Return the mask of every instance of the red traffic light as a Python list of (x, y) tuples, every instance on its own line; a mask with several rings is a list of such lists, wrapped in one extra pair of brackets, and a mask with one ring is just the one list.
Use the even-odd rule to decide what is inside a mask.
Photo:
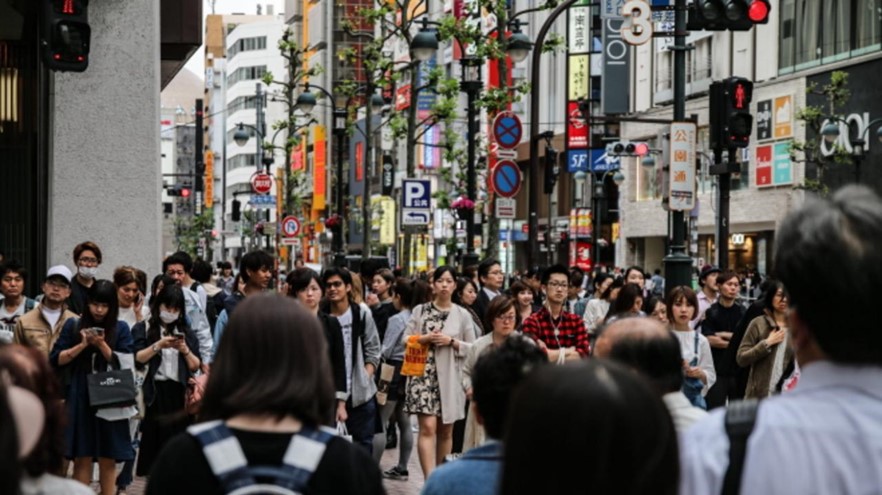
[(751, 21), (756, 24), (767, 24), (769, 15), (771, 8), (768, 0), (753, 0), (748, 9), (748, 16)]
[(192, 189), (184, 187), (186, 188), (181, 188), (180, 192), (180, 196), (184, 198), (189, 198)]
[(646, 155), (649, 151), (649, 147), (647, 143), (640, 142), (634, 144), (634, 154), (641, 157)]

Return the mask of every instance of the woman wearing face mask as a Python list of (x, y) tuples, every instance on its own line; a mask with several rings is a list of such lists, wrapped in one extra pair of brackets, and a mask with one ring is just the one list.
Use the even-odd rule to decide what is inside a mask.
[(89, 403), (87, 376), (95, 370), (106, 370), (109, 362), (119, 366), (118, 353), (133, 353), (133, 341), (128, 325), (118, 320), (118, 297), (113, 283), (107, 280), (98, 280), (88, 290), (86, 308), (81, 319), (72, 318), (67, 321), (50, 354), (50, 362), (66, 379), (63, 393), (67, 410), (67, 427), (65, 431), (65, 457), (74, 460), (74, 479), (88, 486), (91, 482), (93, 460), (97, 457), (102, 495), (112, 495), (115, 491), (116, 463), (135, 459), (127, 420), (108, 421), (98, 416)]
[(186, 321), (184, 296), (181, 287), (177, 283), (164, 286), (152, 300), (151, 316), (148, 320), (135, 325), (133, 332), (136, 366), (141, 369), (147, 366), (147, 374), (143, 387), (144, 401), (146, 408), (141, 427), (142, 436), (136, 472), (138, 476), (148, 475), (157, 455), (167, 441), (173, 436), (185, 430), (189, 422), (184, 414), (186, 385), (190, 377), (201, 365), (198, 340)]

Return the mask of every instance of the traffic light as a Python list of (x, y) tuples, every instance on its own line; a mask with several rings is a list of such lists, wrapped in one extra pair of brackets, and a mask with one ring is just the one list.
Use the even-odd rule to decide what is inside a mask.
[(641, 157), (646, 155), (650, 149), (648, 144), (644, 142), (619, 141), (608, 144), (606, 148), (607, 156), (611, 157), (634, 156)]
[(710, 105), (711, 147), (716, 148), (743, 148), (748, 146), (752, 131), (753, 117), (750, 111), (750, 103), (752, 98), (753, 82), (745, 78), (734, 76), (721, 81), (712, 83), (710, 90)]
[(720, 30), (743, 31), (749, 30), (756, 24), (767, 24), (771, 7), (769, 0), (697, 0), (689, 6), (688, 15), (687, 30), (691, 31), (706, 30)]
[(192, 191), (189, 186), (175, 185), (173, 186), (166, 187), (168, 195), (174, 197), (180, 197), (186, 199), (190, 197)]
[(232, 206), (231, 219), (232, 221), (237, 222), (241, 220), (241, 202), (235, 198), (232, 202)]
[(90, 38), (91, 32), (87, 14), (88, 0), (42, 0), (42, 13), (43, 23), (41, 37), (41, 44), (43, 61), (50, 70), (82, 72), (88, 67), (88, 59), (90, 48)]
[(546, 146), (545, 151), (545, 175), (544, 194), (552, 194), (559, 175), (559, 167), (557, 159), (558, 153), (552, 146)]
[(179, 186), (179, 190), (181, 198), (188, 199), (190, 196), (192, 191), (189, 187), (181, 186)]

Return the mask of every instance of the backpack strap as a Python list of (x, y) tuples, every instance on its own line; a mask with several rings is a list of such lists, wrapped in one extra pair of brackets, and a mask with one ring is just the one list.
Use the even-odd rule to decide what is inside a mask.
[(224, 493), (230, 493), (243, 487), (256, 484), (256, 481), (248, 469), (248, 463), (240, 444), (236, 438), (223, 422), (218, 420), (189, 426), (187, 432), (198, 440), (202, 447), (204, 455), (213, 473), (220, 481)]
[(322, 459), (329, 441), (336, 435), (336, 431), (326, 428), (313, 429), (305, 427), (299, 432), (293, 435), (285, 454), (281, 466), (249, 466), (238, 441), (226, 425), (221, 420), (190, 426), (187, 431), (195, 437), (203, 447), (203, 452), (214, 474), (221, 482), (224, 493), (230, 493), (252, 485), (258, 485), (257, 478), (270, 478), (273, 485), (295, 493), (303, 493)]
[(725, 416), (725, 429), (730, 442), (729, 455), (729, 465), (726, 472), (721, 493), (725, 495), (737, 495), (740, 491), (741, 482), (745, 460), (748, 440), (755, 426), (759, 402), (753, 399), (732, 402), (728, 405)]

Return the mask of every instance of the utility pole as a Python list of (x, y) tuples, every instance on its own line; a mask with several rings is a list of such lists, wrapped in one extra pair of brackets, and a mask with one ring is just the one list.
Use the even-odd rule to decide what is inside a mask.
[[(674, 97), (673, 118), (674, 122), (683, 122), (685, 118), (685, 85), (686, 61), (687, 11), (686, 0), (675, 0), (675, 26), (674, 45), (670, 47), (674, 52), (674, 76), (673, 85)], [(683, 211), (672, 211), (672, 240), (669, 254), (663, 259), (665, 270), (666, 286), (668, 290), (681, 285), (691, 286), (691, 268), (692, 260), (686, 253), (686, 229)]]

